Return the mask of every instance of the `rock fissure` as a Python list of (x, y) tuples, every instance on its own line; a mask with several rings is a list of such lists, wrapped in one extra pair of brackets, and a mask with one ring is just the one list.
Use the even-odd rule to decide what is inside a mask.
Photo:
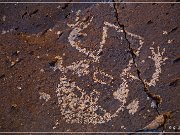
[(141, 71), (139, 69), (135, 60), (137, 56), (134, 52), (132, 46), (131, 48), (131, 43), (128, 39), (124, 24), (121, 24), (119, 21), (118, 12), (116, 7), (116, 3), (113, 3), (113, 5), (115, 17), (119, 27), (121, 27), (123, 31), (126, 42), (127, 40), (129, 52), (131, 55), (133, 62), (134, 66), (135, 65), (137, 73), (138, 78), (141, 82), (143, 84), (144, 90), (144, 91), (147, 95), (147, 96), (151, 98), (154, 103), (155, 101), (156, 107), (157, 108), (155, 108), (158, 114), (160, 114), (159, 111), (159, 105), (162, 101), (162, 98), (158, 95), (157, 95), (149, 90), (148, 86), (147, 85), (143, 79), (142, 79), (141, 75)]

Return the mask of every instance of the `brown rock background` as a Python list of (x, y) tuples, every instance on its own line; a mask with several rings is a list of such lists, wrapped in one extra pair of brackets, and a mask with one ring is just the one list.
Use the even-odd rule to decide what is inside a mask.
[[(0, 100), (0, 132), (52, 132), (56, 131), (61, 132), (116, 132), (133, 131), (143, 128), (157, 116), (159, 111), (160, 114), (169, 111), (174, 111), (173, 116), (166, 124), (164, 131), (171, 131), (169, 132), (179, 131), (180, 127), (180, 104), (180, 96), (179, 92), (180, 86), (179, 62), (180, 56), (179, 52), (180, 48), (179, 27), (180, 18), (179, 14), (180, 8), (179, 4), (171, 3), (150, 3), (146, 4), (138, 3), (122, 3), (110, 4), (84, 3), (79, 4), (75, 3), (53, 4), (26, 4), (24, 3), (14, 4), (0, 3), (0, 29), (1, 33), (0, 38)], [(162, 65), (162, 71), (160, 78), (155, 87), (153, 86), (148, 87), (149, 91), (156, 95), (160, 95), (162, 102), (157, 109), (151, 107), (152, 100), (147, 100), (147, 94), (144, 90), (144, 84), (141, 80), (128, 81), (130, 92), (126, 102), (130, 103), (134, 99), (138, 99), (139, 103), (139, 107), (137, 111), (134, 115), (130, 115), (127, 109), (108, 122), (101, 124), (66, 123), (61, 113), (58, 102), (56, 90), (59, 83), (59, 79), (64, 74), (58, 69), (54, 71), (52, 67), (56, 65), (55, 56), (61, 56), (64, 60), (63, 65), (66, 66), (77, 60), (89, 59), (86, 55), (78, 52), (75, 48), (71, 47), (68, 41), (68, 37), (72, 29), (66, 25), (74, 22), (77, 10), (81, 10), (80, 18), (86, 17), (87, 21), (94, 15), (93, 21), (87, 29), (83, 30), (88, 36), (77, 37), (82, 41), (82, 47), (88, 50), (97, 50), (101, 41), (103, 23), (106, 21), (122, 28), (123, 32), (119, 33), (114, 29), (109, 29), (107, 39), (99, 63), (95, 63), (90, 66), (90, 73), (84, 77), (79, 77), (69, 70), (66, 76), (75, 82), (89, 93), (94, 89), (101, 93), (98, 104), (110, 112), (114, 112), (118, 107), (118, 101), (113, 99), (113, 93), (123, 81), (119, 74), (123, 69), (127, 67), (129, 60), (133, 57), (134, 61), (131, 72), (134, 75), (139, 76), (143, 79), (150, 80), (155, 70), (154, 62), (147, 57), (151, 55), (150, 47), (154, 47), (156, 53), (158, 47), (161, 53), (165, 47), (165, 52), (163, 56), (169, 58)], [(114, 79), (110, 82), (111, 86), (107, 85), (102, 85), (93, 82), (92, 77), (95, 68), (99, 68), (108, 74), (112, 75)], [(126, 31), (140, 35), (144, 38), (144, 43), (139, 55), (135, 57), (132, 51), (138, 49), (137, 42), (127, 35)], [(48, 93), (51, 97), (47, 102), (39, 97), (41, 92)], [(162, 127), (161, 129), (157, 131), (162, 131)]]

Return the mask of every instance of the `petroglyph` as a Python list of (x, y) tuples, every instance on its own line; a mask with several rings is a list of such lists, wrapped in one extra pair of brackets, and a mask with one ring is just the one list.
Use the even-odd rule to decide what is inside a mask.
[(38, 98), (40, 99), (44, 99), (46, 102), (51, 98), (49, 94), (43, 92), (39, 92), (40, 97)]
[(119, 27), (115, 25), (108, 22), (104, 22), (104, 25), (108, 26), (115, 29), (118, 33), (119, 32), (123, 33), (123, 32), (122, 28)]
[(79, 17), (81, 10), (78, 10), (76, 13), (76, 17), (75, 21), (79, 21), (80, 18)]
[(119, 101), (122, 105), (120, 107), (117, 111), (117, 113), (121, 110), (125, 110), (123, 109), (126, 102), (126, 100), (128, 96), (129, 91), (127, 81), (126, 79), (122, 78), (123, 81), (119, 88), (120, 89), (116, 89), (118, 90), (113, 93), (114, 98), (119, 100)]
[(106, 27), (103, 27), (102, 40), (100, 43), (100, 48), (97, 52), (97, 56), (98, 55), (102, 52), (102, 49), (106, 41), (107, 35), (107, 30), (109, 29), (105, 26)]
[(126, 81), (125, 77), (130, 74), (127, 72), (131, 69), (131, 65), (133, 64), (132, 58), (129, 62), (128, 66), (126, 66), (128, 67), (124, 69), (120, 75), (121, 78), (122, 76), (122, 81), (123, 81), (118, 90), (113, 93), (114, 98), (120, 100), (118, 101), (122, 102), (123, 106), (126, 102), (126, 99), (128, 96), (129, 89), (128, 88), (127, 79)]
[[(81, 31), (82, 31), (88, 27), (92, 21), (93, 19), (93, 17), (91, 17), (91, 19), (86, 23), (82, 21), (82, 22), (79, 21), (80, 17), (79, 19), (79, 12), (80, 14), (79, 10), (76, 18), (75, 21), (77, 22), (74, 24), (67, 24), (68, 26), (73, 28), (73, 29), (70, 33), (68, 39), (68, 40), (72, 47), (76, 48), (79, 52), (83, 53), (90, 57), (94, 59), (95, 63), (96, 62), (98, 61), (100, 57), (99, 55), (102, 51), (102, 49), (106, 41), (107, 36), (107, 32), (108, 28), (107, 26), (115, 28), (117, 31), (118, 32), (123, 32), (123, 30), (113, 24), (106, 22), (103, 23), (106, 25), (108, 25), (103, 27), (102, 38), (102, 42), (101, 40), (99, 50), (95, 51), (89, 51), (85, 48), (83, 48), (79, 47), (80, 43), (81, 43), (80, 40), (77, 40), (78, 35), (79, 36), (87, 36), (87, 34), (85, 33), (81, 33)], [(81, 19), (83, 20), (86, 18)]]
[[(93, 123), (91, 124), (104, 123), (110, 120), (111, 118), (110, 114), (104, 109), (100, 106), (97, 103), (100, 93), (95, 90), (93, 90), (88, 96), (87, 93), (85, 91), (78, 86), (77, 86), (75, 82), (70, 82), (72, 81), (68, 80), (66, 76), (60, 78), (60, 83), (58, 86), (57, 90), (56, 90), (58, 98), (58, 102), (61, 107), (61, 112), (64, 117), (65, 121), (71, 123), (82, 123), (86, 124)], [(104, 115), (102, 116), (97, 114), (96, 111), (97, 111), (100, 110), (102, 111)], [(76, 92), (74, 91), (79, 92), (79, 95), (77, 95), (73, 92)]]
[[(108, 84), (109, 85), (111, 81), (112, 79), (113, 81), (113, 76), (110, 75), (104, 72), (98, 70), (94, 72), (93, 75), (94, 82), (97, 82), (101, 84)], [(103, 79), (98, 79), (98, 78), (102, 78)]]
[(133, 114), (132, 115), (137, 112), (137, 111), (139, 107), (139, 101), (136, 99), (132, 101), (127, 107), (128, 111), (129, 109), (129, 114)]
[[(180, 129), (174, 128), (180, 125), (179, 113), (180, 109), (178, 94), (180, 84), (178, 70), (180, 60), (180, 56), (178, 50), (179, 36), (179, 28), (177, 12), (178, 7), (177, 4), (140, 4), (129, 4), (113, 2), (94, 3), (78, 3), (71, 1), (57, 4), (1, 4), (1, 29), (0, 33), (1, 43), (1, 68), (0, 72), (1, 92), (1, 112), (0, 129), (2, 132), (15, 131), (19, 132), (27, 131), (62, 132), (72, 133), (103, 132), (122, 132), (135, 131), (142, 128), (152, 121), (153, 117), (167, 111), (174, 111), (172, 119), (166, 122), (165, 126), (153, 131), (180, 131)], [(169, 125), (172, 129), (168, 129)]]
[(81, 60), (81, 61), (71, 63), (73, 64), (71, 65), (66, 67), (66, 69), (68, 69), (74, 71), (73, 73), (76, 74), (78, 74), (78, 76), (87, 75), (89, 73), (89, 69), (88, 71), (90, 61), (85, 60)]
[(139, 56), (140, 51), (144, 43), (144, 38), (143, 37), (130, 32), (126, 30), (125, 32), (127, 33), (127, 36), (131, 37), (129, 40), (133, 41), (133, 38), (138, 39), (139, 45), (138, 43), (139, 47), (135, 50), (134, 49), (134, 54), (135, 52), (136, 56)]
[[(69, 42), (72, 47), (76, 48), (76, 50), (77, 50), (82, 53), (83, 53), (88, 56), (91, 57), (96, 60), (99, 58), (93, 54), (94, 52), (89, 51), (85, 48), (83, 48), (79, 47), (80, 43), (81, 43), (80, 40), (76, 41), (78, 36), (87, 36), (87, 34), (85, 33), (81, 33), (81, 31), (82, 31), (88, 27), (92, 21), (93, 19), (93, 17), (91, 17), (91, 19), (85, 23), (86, 22), (81, 21), (77, 21), (79, 20), (79, 16), (75, 18), (76, 23), (74, 24), (67, 24), (68, 26), (73, 28), (73, 29), (70, 33), (68, 39)], [(85, 20), (85, 18), (82, 19)]]
[(159, 81), (160, 74), (162, 71), (161, 67), (164, 63), (164, 61), (168, 59), (167, 57), (163, 58), (164, 53), (165, 51), (165, 47), (162, 52), (161, 54), (160, 52), (160, 48), (158, 45), (157, 50), (157, 54), (152, 46), (150, 49), (152, 53), (152, 56), (147, 57), (151, 59), (155, 62), (155, 71), (152, 76), (152, 78), (149, 82), (145, 81), (146, 82), (148, 86), (155, 86), (157, 81)]
[[(129, 112), (129, 114), (134, 115), (137, 111), (139, 107), (139, 102), (136, 98), (128, 104), (127, 99), (130, 91), (128, 81), (139, 80), (138, 76), (131, 73), (133, 63), (134, 65), (133, 59), (130, 59), (128, 65), (118, 73), (120, 78), (122, 82), (116, 90), (113, 90), (112, 95), (115, 100), (118, 100), (119, 104), (118, 109), (115, 111), (110, 113), (106, 109), (99, 105), (98, 101), (99, 101), (101, 93), (93, 88), (92, 88), (90, 93), (88, 94), (85, 89), (77, 85), (77, 82), (73, 81), (65, 75), (70, 71), (72, 71), (72, 74), (77, 74), (78, 77), (88, 75), (92, 75), (92, 80), (93, 78), (94, 83), (99, 83), (99, 85), (114, 85), (110, 82), (115, 78), (111, 75), (106, 73), (103, 69), (99, 69), (99, 67), (95, 67), (90, 70), (90, 66), (95, 63), (100, 63), (99, 59), (103, 56), (99, 55), (102, 52), (108, 36), (108, 30), (111, 28), (115, 29), (117, 32), (121, 33), (125, 32), (120, 27), (105, 21), (102, 30), (102, 35), (101, 40), (99, 44), (99, 49), (91, 51), (86, 49), (87, 48), (80, 47), (82, 43), (78, 38), (78, 36), (88, 36), (88, 33), (82, 33), (82, 31), (90, 26), (94, 17), (88, 17), (90, 19), (80, 18), (80, 10), (76, 12), (75, 24), (66, 24), (73, 29), (68, 36), (68, 40), (71, 46), (76, 49), (79, 53), (87, 55), (88, 59), (78, 60), (74, 62), (67, 66), (63, 65), (63, 59), (60, 55), (56, 57), (57, 60), (56, 65), (54, 70), (58, 69), (62, 72), (63, 76), (60, 77), (60, 82), (56, 91), (61, 112), (64, 117), (65, 121), (69, 123), (98, 124), (108, 122), (113, 118), (118, 116), (120, 112), (123, 112), (126, 108)], [(155, 62), (156, 72), (152, 75), (152, 79), (148, 84), (149, 86), (153, 85), (154, 87), (159, 78), (159, 74), (161, 73), (161, 66), (167, 58), (161, 58), (165, 50), (161, 53), (159, 51), (159, 46), (157, 51), (159, 52), (155, 53), (154, 48), (150, 48), (153, 55), (149, 57)], [(143, 37), (127, 31), (125, 31), (127, 35), (133, 40), (137, 41), (136, 55), (139, 56), (144, 43), (144, 39)], [(119, 39), (123, 40), (123, 36)]]
[(139, 80), (137, 76), (133, 75), (131, 75), (133, 74), (128, 71), (130, 71), (132, 67), (131, 67), (133, 64), (133, 59), (130, 59), (128, 64), (127, 68), (123, 69), (123, 70), (120, 76), (123, 78), (126, 76), (126, 77), (131, 79), (135, 79)]
[(114, 115), (115, 116), (120, 112), (118, 111), (123, 111), (125, 106), (129, 91), (128, 87), (128, 83), (126, 79), (127, 78), (132, 77), (130, 78), (134, 79), (138, 78), (130, 74), (132, 73), (128, 72), (131, 70), (131, 67), (133, 63), (133, 61), (131, 58), (127, 67), (128, 68), (123, 69), (122, 73), (120, 75), (121, 79), (122, 77), (122, 82), (120, 86), (117, 90), (117, 91), (114, 92), (113, 95), (115, 99), (118, 99), (121, 104), (119, 108)]
[(75, 62), (72, 63), (72, 64), (65, 67), (64, 65), (63, 67), (63, 61), (62, 57), (58, 56), (56, 56), (55, 59), (57, 59), (56, 66), (55, 65), (54, 70), (58, 69), (64, 73), (66, 73), (70, 70), (73, 71), (73, 74), (77, 74), (79, 76), (86, 75), (89, 73), (89, 69), (88, 71), (90, 61), (86, 60), (82, 60)]

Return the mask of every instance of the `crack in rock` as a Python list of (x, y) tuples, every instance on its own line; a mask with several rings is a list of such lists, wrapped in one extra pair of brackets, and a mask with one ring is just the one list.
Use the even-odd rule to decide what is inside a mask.
[[(149, 83), (142, 79), (141, 75), (141, 71), (139, 69), (135, 60), (137, 56), (138, 57), (139, 56), (139, 52), (141, 48), (143, 43), (141, 41), (140, 45), (141, 45), (139, 49), (138, 47), (138, 53), (135, 53), (132, 47), (131, 48), (131, 43), (128, 38), (127, 35), (128, 34), (126, 30), (125, 31), (125, 26), (119, 22), (118, 12), (116, 7), (116, 3), (113, 3), (114, 12), (116, 20), (119, 26), (120, 27), (122, 28), (125, 38), (126, 42), (127, 41), (129, 49), (129, 51), (131, 55), (133, 62), (134, 66), (135, 65), (137, 72), (138, 77), (141, 82), (142, 83), (144, 87), (144, 91), (147, 95), (149, 97), (152, 99), (152, 103), (154, 103), (154, 106), (159, 116), (161, 116), (161, 115), (164, 116), (164, 114), (162, 114), (160, 115), (159, 110), (159, 105), (162, 101), (162, 99), (160, 95), (157, 95), (149, 90), (148, 86), (151, 86), (152, 83), (154, 87), (154, 83), (156, 83), (153, 79), (154, 79), (152, 75), (152, 79)], [(168, 58), (161, 59), (158, 57), (160, 62), (157, 63), (155, 59), (155, 66), (158, 67), (156, 66), (160, 67), (160, 65), (158, 64), (160, 64)], [(155, 51), (154, 53), (154, 48), (150, 48), (152, 52), (153, 56), (154, 55), (153, 59), (152, 57), (150, 58), (154, 60), (156, 56)], [(167, 123), (166, 119), (165, 121), (164, 119), (164, 123), (163, 125)], [(156, 70), (160, 69), (161, 72), (161, 69), (159, 68), (156, 68)], [(163, 56), (163, 54), (165, 50), (163, 50), (162, 54)], [(157, 73), (156, 71), (153, 75), (157, 74)], [(158, 48), (158, 53), (159, 53), (159, 46)], [(154, 78), (157, 79), (157, 77)], [(156, 55), (158, 55), (159, 56), (159, 54)], [(161, 57), (161, 54), (160, 56)]]
[[(147, 85), (142, 78), (140, 74), (141, 74), (141, 72), (138, 68), (137, 64), (135, 60), (136, 58), (139, 55), (136, 51), (136, 54), (131, 46), (131, 42), (128, 39), (127, 34), (128, 34), (126, 30), (125, 31), (125, 27), (123, 23), (122, 25), (119, 21), (118, 12), (117, 13), (116, 3), (113, 3), (114, 11), (116, 20), (119, 26), (120, 27), (122, 28), (125, 38), (126, 42), (127, 40), (129, 51), (130, 52), (133, 62), (133, 63), (135, 66), (137, 71), (137, 75), (139, 79), (143, 85), (144, 87), (144, 91), (148, 96), (149, 97), (154, 101), (155, 101), (156, 107), (156, 109), (159, 115), (158, 106), (162, 101), (162, 98), (158, 95), (155, 94), (151, 92), (150, 91)], [(138, 47), (138, 51), (140, 50), (142, 46), (141, 45), (139, 49)], [(140, 45), (142, 44), (141, 42)]]

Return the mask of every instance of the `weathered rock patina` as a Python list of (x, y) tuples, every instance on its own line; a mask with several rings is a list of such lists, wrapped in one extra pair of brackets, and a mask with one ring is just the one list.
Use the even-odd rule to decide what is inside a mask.
[(20, 4), (0, 4), (1, 29), (0, 42), (1, 56), (0, 75), (1, 102), (0, 109), (0, 131), (24, 131), (28, 132), (41, 131), (52, 132), (56, 131), (63, 132), (120, 132), (135, 131), (143, 128), (160, 115), (172, 111), (172, 116), (162, 120), (161, 122), (167, 126), (161, 126), (157, 131), (179, 131), (180, 127), (179, 84), (179, 24), (180, 20), (179, 15), (180, 8), (178, 4), (150, 3), (146, 4), (140, 3), (88, 3), (36, 4)]

